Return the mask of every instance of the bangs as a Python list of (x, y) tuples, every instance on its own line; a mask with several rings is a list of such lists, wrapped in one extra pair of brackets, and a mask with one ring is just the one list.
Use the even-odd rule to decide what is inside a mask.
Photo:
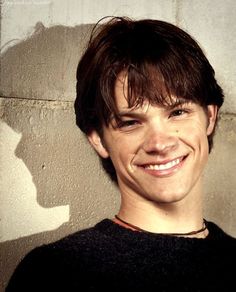
[(119, 116), (115, 94), (115, 84), (122, 74), (124, 74), (122, 78), (123, 88), (123, 93), (129, 108), (134, 108), (141, 107), (145, 101), (153, 105), (172, 106), (180, 99), (183, 99), (204, 105), (204, 101), (199, 96), (203, 96), (199, 91), (200, 76), (196, 77), (196, 73), (194, 74), (194, 78), (191, 78), (191, 70), (194, 70), (190, 65), (178, 62), (169, 63), (165, 60), (161, 60), (158, 65), (149, 62), (145, 62), (137, 65), (133, 64), (118, 66), (120, 65), (114, 65), (109, 68), (103, 76), (101, 83), (101, 94), (107, 109), (106, 111), (103, 111), (103, 118), (107, 126), (112, 116), (113, 117), (119, 120)]

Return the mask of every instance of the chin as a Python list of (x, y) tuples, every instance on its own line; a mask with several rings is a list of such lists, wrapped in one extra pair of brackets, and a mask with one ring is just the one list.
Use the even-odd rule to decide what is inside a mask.
[(173, 193), (165, 192), (161, 193), (159, 192), (153, 196), (152, 197), (156, 198), (154, 199), (157, 203), (170, 204), (179, 202), (183, 200), (187, 196), (186, 193)]

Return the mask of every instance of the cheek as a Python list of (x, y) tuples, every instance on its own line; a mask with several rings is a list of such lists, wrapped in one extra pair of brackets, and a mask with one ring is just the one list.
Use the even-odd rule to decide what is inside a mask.
[(209, 152), (209, 146), (207, 137), (205, 128), (204, 130), (203, 128), (201, 132), (200, 130), (198, 133), (199, 134), (195, 136), (195, 145), (194, 143), (195, 150), (199, 155), (199, 159), (204, 161), (207, 160)]
[(208, 146), (207, 129), (205, 123), (200, 123), (195, 122), (190, 125), (186, 126), (180, 127), (176, 130), (178, 137), (192, 148), (195, 148), (200, 149), (205, 151), (206, 149), (208, 152)]
[(106, 147), (110, 154), (120, 154), (133, 152), (137, 148), (139, 143), (137, 142), (141, 139), (137, 136), (139, 135), (130, 134), (124, 135), (119, 135), (111, 133), (108, 137), (108, 134), (105, 138), (105, 141)]
[(125, 139), (122, 136), (122, 139), (118, 139), (112, 140), (112, 143), (108, 143), (107, 147), (109, 152), (109, 155), (118, 174), (121, 173), (132, 172), (132, 162), (136, 154), (137, 150), (136, 144), (133, 138)]

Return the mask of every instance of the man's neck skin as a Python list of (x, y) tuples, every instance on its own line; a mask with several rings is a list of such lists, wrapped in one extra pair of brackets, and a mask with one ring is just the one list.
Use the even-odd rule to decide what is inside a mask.
[(120, 186), (121, 196), (121, 206), (118, 215), (126, 221), (147, 231), (158, 233), (184, 233), (200, 229), (203, 223), (202, 193), (202, 182), (200, 178), (188, 195), (179, 202), (162, 203), (151, 201), (144, 198), (122, 186)]

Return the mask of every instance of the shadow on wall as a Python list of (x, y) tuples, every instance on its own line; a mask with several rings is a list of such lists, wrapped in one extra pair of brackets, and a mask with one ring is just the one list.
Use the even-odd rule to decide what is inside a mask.
[(3, 242), (9, 240), (13, 240), (17, 238), (39, 233), (45, 231), (54, 230), (64, 223), (69, 221), (69, 205), (59, 207), (45, 208), (39, 205), (37, 201), (37, 191), (30, 172), (22, 160), (15, 155), (15, 151), (21, 139), (21, 134), (17, 133), (6, 124), (7, 123), (0, 122), (0, 131), (1, 135), (5, 140), (0, 143), (1, 161), (2, 172), (1, 177), (1, 190), (3, 190), (4, 194), (1, 199), (1, 215), (0, 228), (1, 232), (0, 241)]
[(2, 175), (1, 190), (1, 228), (2, 236), (0, 240), (1, 257), (0, 266), (3, 290), (20, 259), (31, 249), (44, 243), (51, 242), (72, 232), (92, 225), (102, 218), (113, 214), (118, 206), (117, 201), (116, 190), (102, 171), (97, 158), (84, 137), (76, 126), (73, 105), (75, 95), (76, 69), (78, 61), (92, 26), (90, 25), (71, 27), (58, 26), (46, 28), (41, 24), (37, 24), (35, 33), (28, 39), (8, 49), (1, 57), (1, 86), (0, 115), (2, 120), (0, 128), (2, 139), (0, 143)]
[(39, 99), (50, 100), (66, 100), (73, 101), (75, 94), (75, 82), (76, 78), (75, 73), (78, 61), (87, 42), (93, 25), (82, 25), (73, 27), (55, 26), (46, 29), (43, 24), (39, 22), (35, 26), (35, 31), (32, 36), (8, 49), (1, 57), (1, 96)]

